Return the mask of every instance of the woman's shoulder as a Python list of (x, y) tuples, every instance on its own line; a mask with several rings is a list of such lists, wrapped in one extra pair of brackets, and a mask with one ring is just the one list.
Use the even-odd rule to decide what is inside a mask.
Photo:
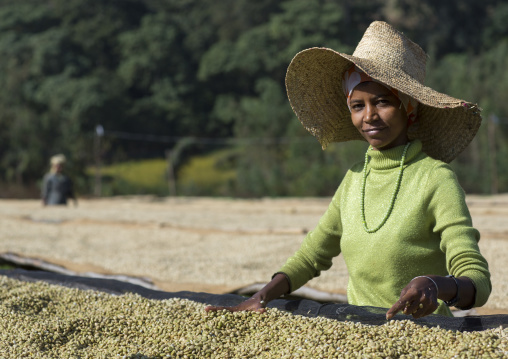
[(44, 180), (48, 180), (52, 179), (55, 175), (55, 174), (51, 172), (48, 172), (44, 174), (43, 179)]
[(413, 163), (418, 167), (422, 167), (427, 169), (432, 172), (436, 171), (442, 173), (454, 173), (453, 168), (447, 163), (429, 156), (422, 151)]
[(361, 173), (363, 172), (364, 162), (360, 162), (360, 161), (351, 166), (346, 175), (347, 175), (350, 173)]
[(441, 189), (445, 188), (452, 192), (452, 188), (461, 188), (456, 174), (452, 167), (447, 163), (433, 158), (425, 154), (419, 161), (416, 161), (412, 173), (420, 179), (420, 183), (426, 183), (425, 187), (430, 191), (433, 192), (441, 188)]

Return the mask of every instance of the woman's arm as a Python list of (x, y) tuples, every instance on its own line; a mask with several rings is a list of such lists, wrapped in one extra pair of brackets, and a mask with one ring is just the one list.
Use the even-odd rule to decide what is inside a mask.
[(270, 282), (250, 298), (239, 304), (233, 307), (213, 306), (209, 306), (204, 309), (207, 311), (213, 311), (225, 309), (231, 311), (254, 311), (262, 313), (266, 311), (265, 306), (272, 300), (296, 290), (300, 287), (319, 274), (323, 270), (327, 270), (332, 264), (332, 258), (340, 254), (340, 238), (342, 231), (339, 206), (339, 195), (341, 188), (340, 186), (327, 209), (314, 230), (308, 233), (299, 249), (293, 256), (289, 258), (279, 271), (275, 274)]
[(266, 312), (266, 305), (271, 301), (280, 297), (280, 296), (289, 292), (290, 288), (289, 282), (284, 274), (278, 272), (269, 283), (262, 288), (259, 292), (255, 293), (252, 297), (237, 305), (232, 307), (214, 306), (209, 306), (205, 307), (205, 311), (209, 311), (228, 310), (232, 312), (241, 311), (255, 311), (261, 313)]
[(47, 205), (47, 201), (50, 189), (50, 179), (48, 175), (45, 175), (43, 178), (42, 182), (41, 191), (41, 197), (43, 206), (45, 206)]
[(440, 250), (446, 254), (446, 266), (448, 273), (456, 274), (458, 278), (434, 275), (425, 275), (414, 278), (402, 291), (399, 299), (386, 314), (387, 319), (391, 318), (399, 311), (413, 315), (416, 319), (432, 313), (438, 306), (437, 298), (459, 308), (469, 308), (484, 305), (491, 291), (490, 275), (487, 262), (481, 254), (478, 246), (479, 232), (473, 227), (471, 218), (465, 199), (465, 194), (454, 173), (448, 165), (441, 163), (434, 167), (429, 177), (427, 185), (430, 200), (426, 207), (430, 218), (434, 218), (432, 231), (441, 235)]

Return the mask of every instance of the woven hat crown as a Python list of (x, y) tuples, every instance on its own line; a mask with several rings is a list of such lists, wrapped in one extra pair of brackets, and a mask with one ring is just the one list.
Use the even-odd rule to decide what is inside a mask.
[(376, 62), (382, 61), (384, 66), (395, 71), (399, 70), (404, 72), (418, 81), (423, 85), (425, 79), (426, 59), (426, 55), (423, 49), (415, 43), (386, 23), (377, 21), (369, 26), (354, 52), (352, 56), (359, 58)]

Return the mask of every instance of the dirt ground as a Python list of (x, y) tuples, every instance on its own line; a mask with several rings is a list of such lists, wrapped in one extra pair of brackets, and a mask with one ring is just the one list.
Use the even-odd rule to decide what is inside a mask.
[[(84, 275), (108, 274), (131, 276), (153, 283), (156, 288), (168, 291), (190, 290), (195, 292), (226, 293), (254, 284), (267, 282), (272, 275), (299, 246), (306, 232), (314, 227), (328, 206), (329, 198), (300, 198), (245, 200), (235, 199), (122, 197), (90, 200), (80, 199), (77, 207), (43, 207), (37, 200), (0, 200), (0, 254), (12, 253), (22, 258), (40, 259), (47, 263)], [(508, 219), (508, 194), (490, 197), (470, 196), (468, 201), (474, 224), (481, 231), (480, 249), (489, 262), (493, 285), (492, 295), (485, 307), (476, 309), (477, 314), (508, 314)], [(348, 274), (343, 259), (339, 255), (331, 269), (309, 283), (307, 287), (330, 293), (345, 294)]]

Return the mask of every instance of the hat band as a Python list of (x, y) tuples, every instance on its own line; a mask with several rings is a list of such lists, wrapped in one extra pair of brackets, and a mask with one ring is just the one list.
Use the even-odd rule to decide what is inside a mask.
[(388, 89), (400, 100), (406, 111), (408, 119), (408, 124), (410, 125), (416, 121), (416, 118), (418, 101), (405, 94), (400, 92), (396, 89), (389, 86), (371, 77), (361, 70), (355, 65), (353, 64), (349, 69), (344, 72), (343, 79), (343, 91), (347, 98), (347, 105), (350, 112), (351, 112), (350, 101), (352, 93), (355, 87), (364, 82), (375, 82), (382, 85)]

